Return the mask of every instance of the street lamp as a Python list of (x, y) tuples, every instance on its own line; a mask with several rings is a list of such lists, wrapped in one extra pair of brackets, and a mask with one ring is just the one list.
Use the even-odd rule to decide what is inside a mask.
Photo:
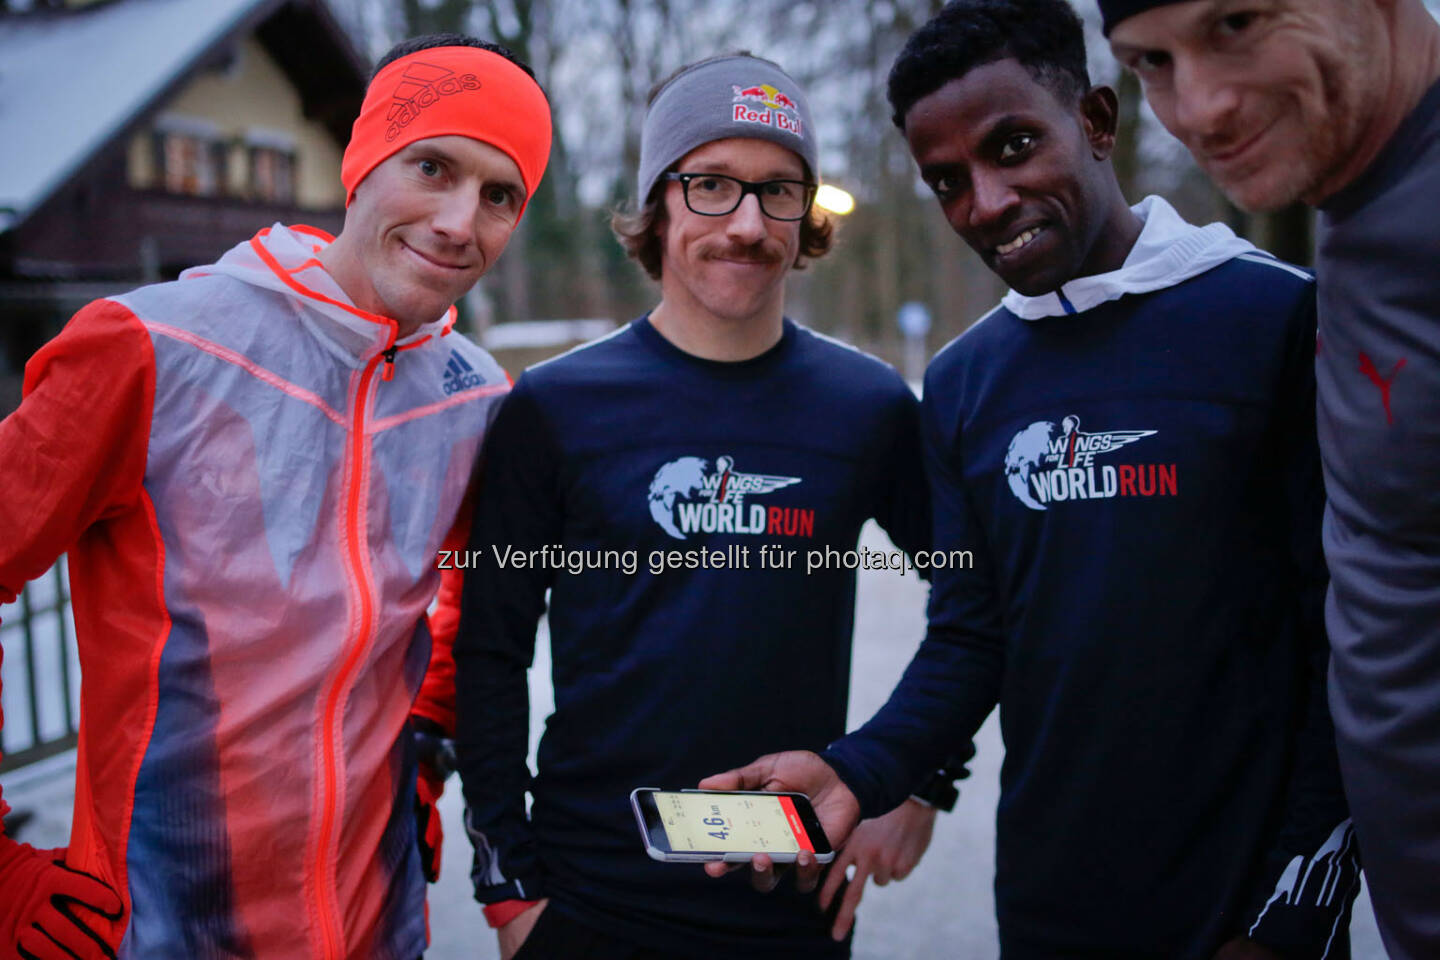
[(830, 184), (823, 184), (817, 190), (814, 201), (816, 205), (828, 212), (843, 216), (852, 212), (855, 207), (855, 201), (852, 195), (844, 190)]

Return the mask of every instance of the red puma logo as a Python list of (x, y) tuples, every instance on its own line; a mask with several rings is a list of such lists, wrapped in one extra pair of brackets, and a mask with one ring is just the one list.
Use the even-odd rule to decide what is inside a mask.
[(1393, 425), (1393, 419), (1391, 411), (1390, 390), (1392, 384), (1399, 371), (1407, 364), (1407, 358), (1402, 357), (1393, 367), (1388, 377), (1382, 377), (1372, 360), (1365, 352), (1361, 351), (1359, 355), (1359, 370), (1375, 384), (1380, 391), (1388, 425)]

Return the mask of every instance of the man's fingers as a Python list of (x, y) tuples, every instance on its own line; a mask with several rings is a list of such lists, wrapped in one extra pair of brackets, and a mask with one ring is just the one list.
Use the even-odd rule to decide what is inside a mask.
[(52, 889), (48, 901), (38, 912), (34, 923), (17, 941), (37, 957), (79, 958), (83, 960), (115, 960), (116, 952), (91, 925), (99, 918), (117, 921), (123, 916), (123, 903), (113, 889), (93, 875), (74, 869), (57, 858), (53, 863), (57, 869), (46, 874)]
[(852, 927), (858, 906), (863, 896), (867, 878), (867, 873), (857, 866), (855, 876), (846, 889), (832, 929), (832, 937), (837, 941), (843, 941)]
[(73, 960), (73, 955), (60, 947), (35, 924), (20, 931), (15, 944), (16, 955), (23, 960)]
[(767, 893), (773, 890), (778, 883), (782, 874), (776, 867), (769, 856), (764, 854), (757, 854), (751, 861), (752, 870), (751, 877), (752, 887), (759, 892)]
[(709, 790), (737, 790), (744, 789), (741, 785), (743, 781), (741, 771), (737, 769), (709, 776), (701, 780), (698, 785), (698, 789)]
[(43, 960), (107, 960), (104, 952), (88, 937), (65, 920), (51, 913), (42, 921), (33, 922), (28, 929), (23, 930), (17, 940), (17, 948), (26, 951)]
[(119, 896), (110, 886), (89, 874), (74, 869), (58, 861), (55, 865), (64, 871), (64, 876), (56, 881), (53, 888), (55, 893), (77, 901), (80, 908), (86, 908), (101, 915), (110, 920), (119, 920), (122, 915), (123, 905)]
[(53, 943), (63, 948), (62, 955), (78, 957), (82, 960), (116, 960), (115, 950), (86, 922), (94, 917), (93, 911), (86, 911), (83, 904), (77, 905), (60, 899), (52, 898), (52, 906), (39, 910), (31, 930), (36, 930)]
[(707, 777), (699, 782), (698, 788), (706, 790), (760, 790), (766, 788), (773, 775), (776, 755), (772, 754), (761, 757), (747, 765)]
[(847, 868), (852, 861), (848, 850), (841, 853), (832, 863), (828, 874), (820, 891), (818, 902), (822, 911), (829, 909), (831, 900), (840, 886), (846, 878)]
[(821, 865), (817, 862), (813, 853), (809, 851), (799, 851), (795, 867), (796, 871), (796, 890), (802, 894), (807, 894), (815, 890), (818, 882), (821, 869)]
[(511, 960), (520, 950), (533, 934), (539, 918), (548, 906), (548, 899), (542, 899), (526, 909), (497, 930), (497, 939), (502, 960)]
[[(754, 855), (749, 863), (751, 870), (751, 886), (758, 891), (766, 894), (774, 889), (788, 872), (796, 868), (797, 890), (802, 893), (813, 892), (818, 882), (820, 866), (816, 861), (813, 853), (802, 851), (798, 856), (796, 864), (776, 864), (769, 855), (761, 853)], [(720, 878), (735, 870), (743, 868), (747, 864), (712, 861), (703, 865), (706, 873), (713, 878)]]

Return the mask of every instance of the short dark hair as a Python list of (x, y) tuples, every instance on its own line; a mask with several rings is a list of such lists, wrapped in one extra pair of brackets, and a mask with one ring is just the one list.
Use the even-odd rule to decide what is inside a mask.
[(977, 67), (1014, 58), (1063, 102), (1078, 101), (1090, 88), (1082, 23), (1067, 0), (952, 0), (937, 15), (917, 30), (908, 40), (889, 72), (887, 93), (895, 125), (903, 130), (906, 116), (915, 103)]
[(534, 80), (535, 75), (530, 66), (520, 59), (507, 47), (470, 36), (456, 33), (437, 33), (415, 37), (400, 41), (389, 49), (380, 59), (370, 77), (370, 81), (385, 67), (395, 60), (426, 49), (455, 46), (472, 47), (495, 53), (505, 58), (518, 66)]
[[(617, 209), (611, 215), (611, 229), (629, 257), (637, 261), (651, 279), (658, 281), (662, 278), (662, 246), (657, 229), (664, 215), (663, 192), (668, 182), (662, 179), (652, 190), (645, 203), (639, 209), (632, 211)], [(833, 243), (835, 223), (816, 207), (812, 207), (800, 225), (799, 253), (792, 269), (803, 269), (807, 259), (817, 259), (829, 252)]]

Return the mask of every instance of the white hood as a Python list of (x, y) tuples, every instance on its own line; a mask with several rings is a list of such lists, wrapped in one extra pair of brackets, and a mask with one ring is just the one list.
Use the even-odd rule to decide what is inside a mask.
[(1205, 272), (1242, 254), (1258, 252), (1252, 243), (1236, 236), (1228, 226), (1217, 222), (1201, 227), (1189, 224), (1162, 198), (1152, 194), (1130, 209), (1145, 223), (1138, 239), (1120, 269), (1108, 273), (1079, 278), (1062, 285), (1059, 291), (1029, 298), (1011, 290), (1003, 297), (1002, 306), (1021, 318), (1031, 320), (1082, 312), (1129, 294), (1139, 294), (1167, 288)]
[[(327, 234), (312, 228), (290, 228), (277, 223), (227, 251), (215, 264), (193, 267), (181, 273), (180, 279), (216, 274), (229, 276), (248, 284), (288, 295), (297, 306), (296, 315), (341, 361), (352, 367), (362, 366), (376, 351), (388, 347), (392, 331), (392, 322), (359, 309), (320, 263), (316, 255), (333, 241)], [(453, 306), (441, 317), (396, 342), (400, 347), (429, 336), (440, 336), (454, 321)], [(283, 274), (266, 262), (255, 248), (256, 243), (268, 253)]]

